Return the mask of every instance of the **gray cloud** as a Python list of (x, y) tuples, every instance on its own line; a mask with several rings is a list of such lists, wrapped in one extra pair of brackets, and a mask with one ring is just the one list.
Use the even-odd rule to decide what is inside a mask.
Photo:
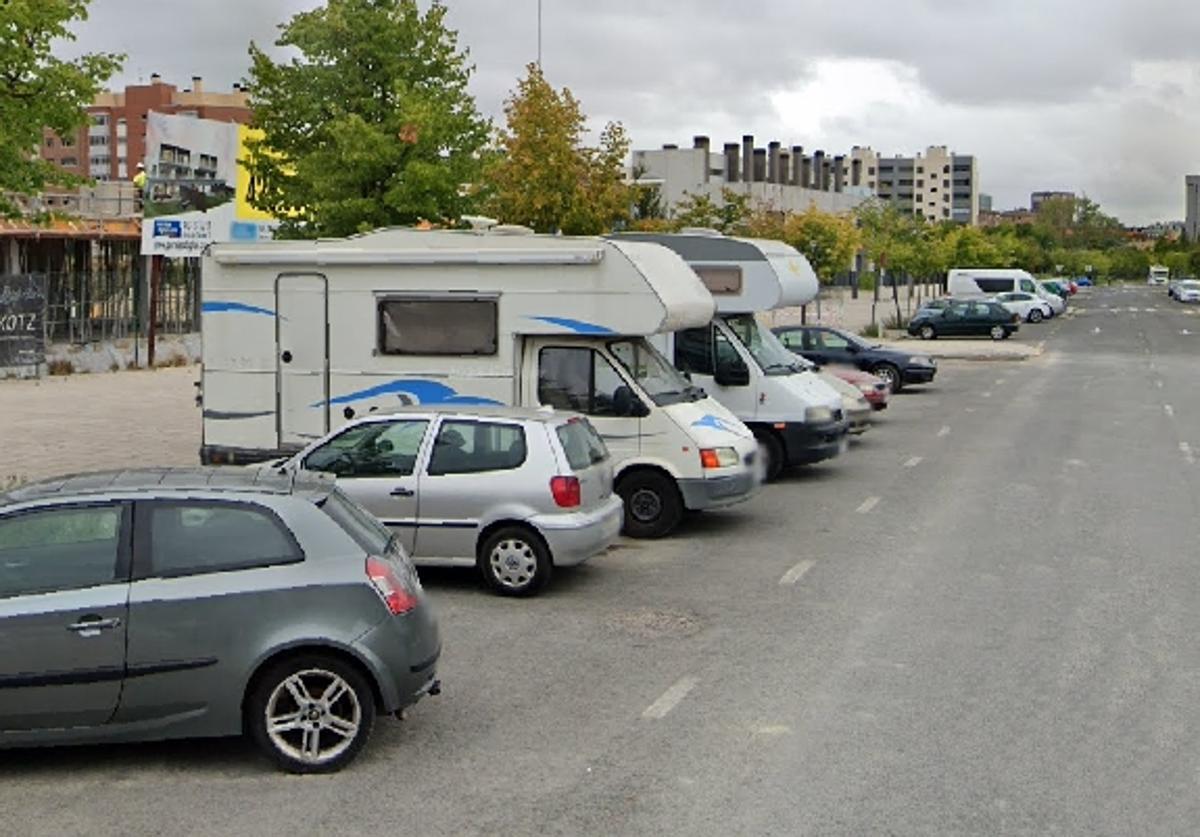
[[(1088, 193), (1129, 222), (1181, 217), (1183, 174), (1200, 170), (1200, 63), (1193, 38), (1200, 29), (1200, 4), (1180, 0), (916, 0), (838, 5), (810, 0), (767, 0), (751, 5), (718, 0), (606, 0), (543, 0), (543, 65), (552, 83), (572, 87), (597, 127), (609, 118), (623, 121), (637, 146), (688, 142), (694, 133), (708, 134), (717, 142), (737, 140), (743, 132), (835, 151), (860, 143), (893, 154), (942, 143), (979, 157), (982, 183), (1001, 206), (1023, 204), (1035, 188), (1065, 188)], [(183, 18), (166, 4), (150, 5), (141, 0), (96, 0), (90, 21), (80, 28), (79, 49), (125, 51), (130, 57), (120, 84), (157, 72), (178, 83), (202, 74), (210, 86), (226, 87), (245, 73), (247, 42), (272, 43), (279, 23), (316, 0), (210, 0)], [(449, 0), (449, 18), (478, 69), (471, 85), (484, 112), (499, 118), (505, 97), (536, 52), (536, 0)], [(890, 101), (859, 85), (878, 76), (895, 79), (904, 101)], [(836, 89), (811, 90), (816, 78), (829, 79)], [(878, 72), (848, 72), (866, 61)]]

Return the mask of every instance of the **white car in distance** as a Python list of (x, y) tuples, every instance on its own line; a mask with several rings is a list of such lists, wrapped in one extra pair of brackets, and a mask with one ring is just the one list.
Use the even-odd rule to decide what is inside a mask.
[(1017, 315), (1024, 321), (1036, 323), (1053, 316), (1055, 312), (1050, 302), (1043, 298), (1034, 294), (1025, 292), (1009, 292), (999, 294), (995, 297), (995, 301), (1002, 305), (1007, 310)]
[(1171, 296), (1176, 300), (1180, 302), (1200, 302), (1200, 280), (1182, 280), (1175, 283), (1171, 292)]

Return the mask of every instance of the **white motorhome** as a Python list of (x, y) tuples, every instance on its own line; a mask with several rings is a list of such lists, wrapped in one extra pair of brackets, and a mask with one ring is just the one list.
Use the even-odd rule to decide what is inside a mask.
[(1066, 304), (1062, 297), (1045, 288), (1034, 276), (1025, 270), (1013, 268), (958, 268), (949, 270), (947, 281), (947, 294), (952, 297), (991, 297), (1001, 293), (1022, 292), (1035, 294), (1049, 304), (1054, 314), (1061, 314), (1065, 310)]
[(1150, 265), (1147, 277), (1147, 284), (1152, 285), (1163, 285), (1168, 283), (1170, 276), (1170, 269), (1161, 265)]
[(685, 509), (717, 508), (744, 500), (758, 489), (758, 469), (754, 436), (732, 413), (694, 387), (645, 339), (648, 335), (706, 324), (715, 310), (711, 296), (688, 266), (669, 249), (645, 243), (531, 235), (521, 229), (499, 228), (486, 232), (389, 229), (346, 239), (213, 245), (204, 258), (202, 301), (203, 359), (203, 462), (254, 462), (292, 453), (355, 415), (412, 404), (501, 404), (566, 409), (588, 414), (613, 453), (617, 490), (626, 501), (626, 530), (636, 536), (663, 536), (679, 522)]
[(661, 244), (674, 250), (691, 266), (714, 297), (717, 314), (710, 324), (657, 335), (653, 341), (685, 372), (748, 425), (758, 440), (765, 474), (772, 479), (787, 465), (809, 464), (831, 458), (846, 450), (848, 423), (841, 394), (805, 366), (756, 318), (759, 313), (807, 304), (817, 296), (819, 283), (806, 258), (791, 246), (775, 241), (727, 237), (711, 231), (687, 231), (677, 234), (626, 234), (615, 237), (621, 241), (633, 240)]

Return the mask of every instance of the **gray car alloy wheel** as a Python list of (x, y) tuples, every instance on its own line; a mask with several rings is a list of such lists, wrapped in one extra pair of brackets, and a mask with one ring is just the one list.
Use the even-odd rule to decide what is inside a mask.
[(990, 335), (993, 340), (1000, 340), (1005, 338), (1007, 333), (1004, 327), (999, 325), (991, 327)]
[(363, 711), (353, 687), (338, 674), (324, 669), (310, 668), (295, 673), (279, 682), (271, 693), (265, 707), (266, 732), (272, 744), (284, 755), (299, 762), (316, 766), (335, 760), (350, 748), (358, 735), (363, 718)]
[(526, 540), (514, 537), (502, 540), (494, 545), (488, 557), (493, 576), (499, 584), (506, 588), (517, 590), (526, 588), (536, 576), (538, 569), (537, 556), (531, 544)]

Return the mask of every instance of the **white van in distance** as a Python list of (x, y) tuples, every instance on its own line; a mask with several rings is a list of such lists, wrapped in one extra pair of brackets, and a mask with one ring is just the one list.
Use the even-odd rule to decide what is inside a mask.
[(992, 297), (1002, 293), (1022, 292), (1035, 294), (1049, 304), (1054, 316), (1063, 313), (1067, 304), (1061, 297), (1045, 288), (1038, 280), (1025, 270), (1013, 268), (958, 268), (949, 270), (947, 281), (947, 294), (952, 297)]
[(345, 239), (212, 245), (203, 262), (202, 461), (208, 463), (261, 461), (289, 455), (353, 417), (410, 405), (499, 405), (558, 408), (587, 414), (613, 454), (616, 492), (625, 500), (625, 532), (640, 537), (664, 536), (679, 523), (685, 511), (717, 508), (745, 500), (758, 489), (757, 444), (750, 430), (728, 410), (690, 384), (645, 338), (654, 334), (707, 324), (715, 312), (712, 297), (687, 265), (669, 249), (647, 243), (531, 235), (524, 229), (496, 228), (489, 231), (423, 231), (391, 229)]

